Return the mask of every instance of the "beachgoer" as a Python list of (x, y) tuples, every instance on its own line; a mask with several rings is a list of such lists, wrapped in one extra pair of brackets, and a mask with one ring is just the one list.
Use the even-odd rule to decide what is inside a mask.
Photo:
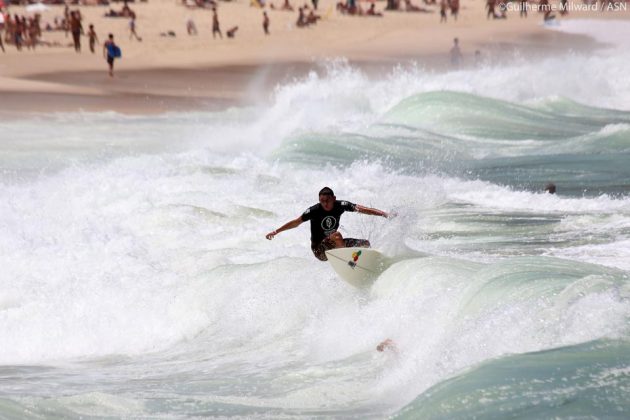
[(486, 4), (487, 12), (487, 19), (493, 18), (494, 19), (496, 15), (495, 10), (496, 0), (487, 0)]
[(14, 20), (14, 42), (17, 50), (20, 51), (22, 50), (22, 46), (24, 39), (25, 25), (25, 21), (16, 14)]
[(306, 18), (306, 22), (308, 25), (312, 24), (316, 24), (319, 19), (321, 19), (321, 16), (315, 14), (314, 11), (315, 10), (310, 10), (310, 11), (307, 17)]
[(109, 74), (112, 78), (114, 74), (114, 61), (117, 57), (118, 54), (116, 53), (118, 48), (114, 41), (114, 36), (110, 33), (108, 37), (108, 40), (104, 42), (103, 47), (103, 54), (106, 59), (109, 66)]
[(136, 26), (136, 22), (135, 13), (131, 18), (129, 22), (130, 38), (130, 40), (135, 37), (136, 40), (141, 41), (142, 41), (142, 38), (138, 36), (137, 32), (136, 31), (137, 27)]
[(460, 66), (463, 57), (460, 49), (459, 44), (458, 38), (454, 38), (454, 44), (451, 50), (450, 49), (451, 63), (456, 68)]
[(88, 32), (89, 42), (89, 47), (91, 52), (95, 54), (95, 46), (98, 41), (98, 37), (95, 31), (94, 26), (95, 25), (91, 24), (90, 23)]
[(2, 38), (2, 31), (5, 30), (5, 16), (1, 8), (0, 9), (0, 47), (4, 53), (5, 51), (6, 53), (4, 46)]
[(294, 9), (292, 5), (290, 4), (289, 0), (285, 0), (283, 5), (281, 9), (282, 10), (290, 11), (294, 11)]
[(64, 10), (64, 18), (63, 23), (65, 35), (65, 37), (68, 37), (68, 35), (70, 28), (70, 12), (68, 4), (66, 4)]
[(519, 15), (522, 19), (523, 17), (527, 18), (528, 0), (520, 0), (520, 10)]
[(73, 38), (74, 48), (76, 52), (81, 52), (81, 47), (80, 38), (84, 31), (81, 23), (80, 16), (75, 10), (70, 13), (70, 30)]
[(482, 61), (481, 52), (480, 50), (475, 50), (474, 57), (476, 67), (477, 66), (481, 65)]
[(306, 17), (305, 15), (302, 7), (301, 7), (297, 10), (299, 10), (298, 14), (298, 18), (296, 23), (297, 27), (303, 27), (307, 26)]
[(228, 38), (234, 38), (236, 33), (238, 29), (238, 26), (236, 26), (226, 31), (226, 34)]
[(345, 201), (341, 201), (337, 200), (332, 190), (325, 186), (319, 193), (319, 203), (309, 208), (300, 216), (286, 223), (279, 228), (267, 234), (266, 239), (271, 240), (280, 232), (298, 227), (301, 224), (306, 221), (310, 221), (311, 235), (311, 249), (316, 258), (322, 261), (326, 261), (327, 257), (324, 251), (336, 248), (347, 247), (370, 247), (370, 241), (363, 239), (343, 238), (341, 234), (338, 232), (340, 217), (345, 211), (354, 212), (384, 217), (389, 217), (386, 212), (376, 209), (362, 206)]
[(444, 22), (445, 24), (447, 21), (447, 2), (446, 0), (442, 0), (440, 4), (440, 23)]
[(370, 16), (381, 17), (383, 16), (383, 13), (379, 12), (376, 12), (374, 3), (370, 3), (372, 4), (370, 6), (366, 13), (366, 15)]
[(266, 11), (264, 11), (263, 14), (263, 28), (265, 35), (269, 35), (270, 34), (269, 30), (270, 20)]
[(550, 194), (555, 194), (556, 192), (556, 185), (553, 183), (548, 183), (545, 187), (545, 191)]
[(186, 25), (187, 29), (187, 33), (190, 35), (197, 35), (198, 33), (195, 22), (194, 21), (191, 17), (187, 21)]
[(453, 16), (454, 20), (457, 20), (458, 15), (460, 6), (459, 1), (460, 0), (450, 0), (451, 15)]
[(217, 33), (218, 33), (222, 40), (222, 35), (219, 22), (218, 15), (216, 7), (213, 7), (212, 12), (213, 10), (213, 18), (212, 29), (213, 39), (215, 38)]

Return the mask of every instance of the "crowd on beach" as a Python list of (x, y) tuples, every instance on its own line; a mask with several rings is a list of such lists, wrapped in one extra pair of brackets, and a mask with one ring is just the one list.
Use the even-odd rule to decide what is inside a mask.
[[(31, 0), (0, 0), (0, 50), (5, 51), (5, 44), (14, 45), (17, 50), (34, 49), (38, 46), (64, 47), (71, 44), (76, 52), (81, 52), (81, 40), (84, 36), (88, 38), (89, 50), (95, 54), (99, 39), (93, 24), (89, 24), (87, 31), (84, 27), (83, 18), (80, 9), (71, 10), (70, 6), (62, 0), (41, 0), (41, 3), (33, 4)], [(381, 17), (390, 12), (431, 13), (439, 10), (440, 23), (447, 23), (449, 11), (452, 19), (457, 20), (460, 10), (460, 0), (423, 0), (423, 6), (414, 5), (411, 0), (385, 0), (383, 10), (377, 10), (375, 0), (369, 0), (367, 8), (363, 7), (358, 0), (344, 0), (336, 3), (335, 9), (342, 15), (365, 17)], [(269, 0), (250, 0), (250, 6), (260, 8), (262, 12), (262, 30), (265, 35), (271, 35), (271, 21), (268, 11), (296, 13), (295, 28), (306, 28), (316, 25), (320, 20), (329, 18), (332, 12), (332, 5), (322, 15), (319, 10), (319, 0), (311, 0), (311, 4), (305, 3), (297, 8), (288, 0), (282, 0), (277, 4)], [(549, 0), (515, 0), (511, 3), (507, 3), (503, 0), (486, 0), (485, 5), (488, 19), (507, 19), (508, 4), (517, 5), (513, 10), (519, 10), (520, 18), (526, 18), (528, 10), (536, 10), (542, 14), (545, 22), (555, 19), (554, 10), (558, 10), (561, 15), (568, 13), (568, 0), (559, 0), (559, 6), (551, 7)], [(220, 0), (181, 0), (181, 5), (188, 8), (207, 9), (212, 10), (212, 37), (223, 39), (219, 15)], [(118, 9), (110, 8), (103, 16), (110, 18), (122, 18), (128, 20), (129, 40), (143, 41), (137, 32), (136, 13), (129, 5), (134, 0), (123, 0), (122, 8)], [(65, 5), (63, 16), (55, 17), (52, 22), (43, 22), (40, 11), (45, 8), (45, 4)], [(67, 37), (71, 35), (72, 43), (63, 45), (58, 41), (52, 42), (44, 40), (42, 33), (62, 30)], [(32, 15), (27, 16), (9, 12), (9, 5), (30, 3)], [(97, 5), (110, 7), (109, 0), (74, 0), (72, 5)], [(461, 62), (461, 53), (456, 39), (451, 54), (451, 63), (457, 67)], [(189, 36), (198, 35), (197, 24), (190, 17), (186, 22), (186, 31)], [(111, 33), (103, 46), (105, 56), (110, 64), (110, 75), (113, 61), (107, 49), (108, 42), (114, 43)], [(239, 28), (236, 24), (225, 32), (226, 38), (234, 38)], [(605, 10), (605, 6), (614, 0), (582, 0), (600, 2), (599, 10)], [(161, 36), (176, 37), (175, 30), (160, 32)]]

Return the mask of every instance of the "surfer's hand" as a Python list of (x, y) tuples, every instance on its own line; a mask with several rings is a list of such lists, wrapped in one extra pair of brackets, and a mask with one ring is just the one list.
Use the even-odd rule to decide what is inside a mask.
[(271, 240), (272, 240), (277, 233), (278, 232), (274, 230), (274, 231), (271, 232), (266, 235), (266, 239)]

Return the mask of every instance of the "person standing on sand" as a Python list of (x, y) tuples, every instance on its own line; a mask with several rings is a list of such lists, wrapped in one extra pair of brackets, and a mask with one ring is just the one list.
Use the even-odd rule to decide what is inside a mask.
[(69, 31), (70, 27), (70, 10), (68, 5), (66, 3), (64, 10), (64, 26), (65, 36), (67, 39)]
[(109, 66), (109, 73), (110, 77), (113, 77), (114, 65), (114, 61), (118, 54), (117, 53), (118, 48), (114, 41), (114, 36), (110, 33), (108, 37), (108, 40), (104, 42), (103, 47), (103, 54), (106, 59)]
[(496, 0), (487, 0), (486, 4), (487, 12), (487, 19), (493, 18), (494, 19), (496, 14), (495, 12)]
[(222, 35), (219, 22), (218, 15), (216, 7), (213, 7), (213, 18), (212, 29), (213, 39), (215, 39), (217, 33), (218, 33), (222, 40)]
[(22, 50), (23, 37), (24, 29), (24, 22), (16, 13), (14, 21), (15, 22), (14, 37), (14, 42), (16, 47), (18, 51)]
[(263, 14), (263, 28), (265, 35), (269, 35), (269, 27), (270, 21), (266, 11), (264, 11)]
[(98, 38), (96, 33), (94, 29), (94, 25), (90, 23), (89, 28), (88, 34), (89, 40), (89, 47), (91, 52), (95, 54), (95, 46), (98, 41)]
[(520, 10), (519, 15), (522, 19), (523, 17), (527, 18), (527, 12), (528, 4), (528, 0), (520, 0)]
[(1, 9), (0, 11), (0, 47), (4, 53), (6, 52), (4, 46), (2, 38), (2, 31), (4, 30), (5, 22), (5, 18), (3, 13)]
[(198, 33), (194, 20), (193, 20), (191, 16), (187, 21), (186, 23), (187, 31), (188, 35), (197, 35)]
[(72, 34), (74, 46), (76, 52), (81, 52), (80, 36), (84, 33), (82, 25), (80, 19), (79, 15), (74, 11), (70, 13), (70, 29)]
[(458, 16), (460, 6), (459, 1), (460, 0), (451, 0), (450, 2), (451, 14), (454, 20), (456, 21)]
[(446, 23), (447, 21), (447, 4), (446, 0), (442, 0), (440, 4), (440, 23)]

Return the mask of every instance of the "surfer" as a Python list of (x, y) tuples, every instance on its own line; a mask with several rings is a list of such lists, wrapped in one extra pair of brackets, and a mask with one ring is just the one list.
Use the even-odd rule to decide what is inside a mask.
[(108, 37), (108, 40), (104, 42), (103, 47), (103, 53), (106, 58), (107, 62), (109, 66), (109, 73), (110, 77), (113, 77), (114, 65), (114, 60), (120, 56), (120, 51), (114, 41), (114, 36), (110, 33)]
[(325, 251), (336, 248), (351, 247), (362, 247), (366, 248), (370, 247), (370, 241), (363, 239), (345, 238), (338, 232), (340, 217), (346, 211), (378, 216), (388, 217), (387, 213), (377, 209), (366, 207), (346, 201), (337, 200), (332, 190), (328, 187), (324, 187), (319, 193), (319, 203), (309, 208), (300, 216), (295, 219), (288, 222), (277, 229), (267, 234), (266, 239), (271, 240), (280, 232), (298, 227), (301, 224), (306, 221), (310, 221), (311, 231), (311, 249), (316, 258), (322, 261), (327, 261), (327, 257)]

